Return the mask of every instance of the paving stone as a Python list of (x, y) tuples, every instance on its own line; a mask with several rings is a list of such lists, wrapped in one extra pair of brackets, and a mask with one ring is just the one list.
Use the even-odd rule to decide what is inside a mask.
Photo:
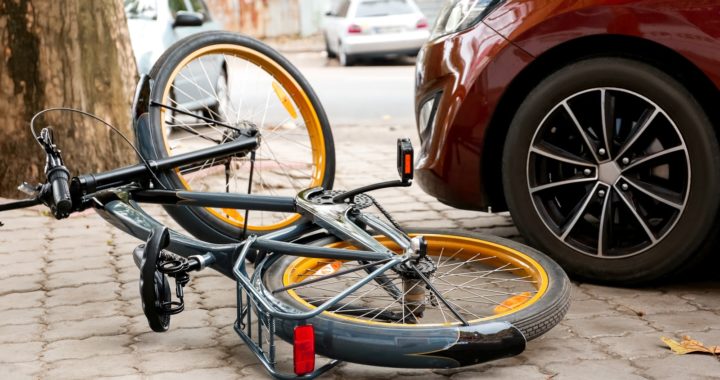
[(0, 363), (3, 363), (0, 368), (4, 368), (6, 363), (35, 362), (37, 363), (43, 348), (43, 343), (38, 341), (31, 341), (27, 341), (19, 343), (4, 343), (0, 344), (0, 352), (3, 352), (0, 356)]
[(83, 359), (98, 356), (123, 354), (132, 352), (129, 346), (131, 342), (131, 337), (123, 335), (117, 336), (107, 336), (93, 337), (81, 340), (62, 340), (49, 343), (46, 348), (43, 355), (44, 360), (51, 362), (54, 361), (68, 359)]
[(658, 358), (642, 359), (634, 361), (635, 365), (643, 369), (642, 373), (648, 377), (660, 379), (720, 379), (720, 364), (715, 357), (708, 355), (674, 355)]
[(137, 279), (135, 281), (124, 283), (120, 285), (120, 299), (127, 302), (140, 304), (140, 296), (139, 283)]
[(445, 220), (447, 219), (439, 213), (435, 211), (414, 211), (410, 212), (400, 212), (393, 216), (399, 221), (407, 222), (408, 223), (416, 221), (420, 221)]
[(647, 288), (629, 288), (611, 287), (589, 284), (581, 284), (580, 286), (583, 291), (598, 299), (610, 300), (620, 298), (635, 298), (639, 296), (646, 297), (652, 295), (658, 295), (662, 294), (660, 291)]
[(61, 321), (71, 321), (84, 320), (88, 318), (95, 318), (112, 316), (117, 315), (119, 310), (125, 305), (119, 302), (112, 302), (102, 301), (100, 302), (88, 302), (77, 305), (64, 305), (47, 308), (47, 313), (45, 320), (49, 323)]
[(135, 365), (136, 358), (130, 354), (119, 354), (121, 355), (98, 356), (82, 359), (72, 359), (56, 361), (50, 364), (46, 376), (51, 379), (69, 379), (67, 380), (82, 379), (113, 378), (118, 376), (139, 375)]
[(184, 373), (198, 369), (207, 368), (221, 368), (227, 365), (224, 359), (227, 356), (225, 352), (216, 348), (209, 348), (207, 349), (200, 349), (186, 350), (175, 352), (164, 352), (150, 353), (142, 356), (139, 368), (143, 374), (151, 374), (161, 372), (179, 372)]
[(393, 377), (398, 375), (398, 369), (377, 367), (370, 366), (351, 363), (343, 363), (343, 364), (335, 368), (333, 372), (341, 378), (354, 379), (377, 379), (383, 377), (388, 378)]
[(596, 339), (596, 342), (604, 346), (606, 351), (615, 356), (625, 359), (633, 360), (641, 358), (656, 357), (664, 357), (670, 355), (669, 350), (665, 349), (664, 345), (660, 339), (664, 334), (660, 332), (647, 332), (643, 333), (631, 333), (625, 336), (619, 337), (606, 337)]
[(8, 379), (17, 380), (33, 380), (37, 379), (41, 369), (36, 363), (2, 363), (0, 366), (0, 372), (4, 378)]
[(203, 299), (199, 302), (202, 307), (209, 310), (220, 308), (235, 307), (237, 303), (236, 296), (236, 290), (233, 288), (228, 288), (224, 290), (216, 290)]
[(36, 291), (34, 292), (16, 293), (0, 296), (0, 310), (20, 309), (40, 307), (45, 297), (44, 291)]
[(52, 251), (53, 257), (57, 259), (62, 258), (77, 258), (86, 257), (97, 254), (110, 252), (109, 251), (112, 242), (110, 233), (102, 233), (98, 234), (89, 234), (84, 236), (82, 243), (80, 243), (75, 239), (61, 239), (53, 240), (49, 245)]
[(218, 327), (231, 326), (235, 321), (237, 317), (237, 308), (218, 308), (220, 309), (215, 309), (209, 312), (211, 324)]
[(30, 341), (40, 341), (40, 339), (44, 326), (38, 323), (33, 324), (15, 325), (8, 325), (0, 327), (0, 343), (20, 343)]
[(443, 219), (438, 219), (434, 220), (414, 221), (412, 226), (407, 226), (405, 227), (420, 228), (430, 228), (447, 229), (456, 228), (457, 224), (451, 220)]
[(133, 283), (137, 285), (139, 278), (139, 270), (134, 266), (126, 268), (121, 268), (118, 273), (117, 276), (118, 281), (123, 284)]
[(579, 319), (604, 316), (616, 316), (621, 314), (615, 310), (608, 302), (599, 300), (575, 300), (573, 299), (570, 305), (570, 308), (565, 318), (568, 319)]
[[(0, 262), (7, 263), (38, 263), (38, 260), (44, 255), (39, 255), (34, 252), (12, 252), (10, 253), (0, 253)], [(5, 243), (0, 242), (0, 246)]]
[(549, 339), (559, 339), (578, 338), (577, 334), (574, 333), (572, 328), (569, 327), (562, 322), (553, 328), (548, 332), (535, 339), (538, 341)]
[(44, 275), (36, 273), (36, 274), (16, 276), (6, 278), (0, 281), (0, 295), (37, 291), (42, 289), (42, 285), (41, 283), (44, 279)]
[(46, 272), (49, 274), (53, 274), (67, 272), (76, 272), (101, 268), (105, 268), (110, 267), (110, 258), (106, 255), (93, 255), (87, 257), (68, 259), (57, 259), (50, 262), (47, 266)]
[(695, 311), (679, 312), (668, 314), (649, 315), (644, 318), (649, 321), (652, 326), (663, 332), (677, 332), (704, 331), (710, 329), (720, 329), (720, 316), (710, 311), (694, 310)]
[(129, 322), (129, 318), (122, 316), (118, 316), (99, 318), (90, 318), (88, 315), (88, 319), (76, 321), (60, 321), (49, 324), (47, 330), (43, 335), (44, 340), (49, 342), (66, 339), (83, 339), (95, 336), (111, 335), (110, 336), (123, 334), (126, 330), (125, 325)]
[(637, 317), (625, 316), (613, 316), (609, 317), (595, 317), (586, 319), (568, 320), (563, 323), (573, 329), (571, 330), (580, 337), (589, 338), (593, 338), (609, 336), (624, 336), (634, 332), (641, 332), (654, 331), (647, 323)]
[(698, 310), (695, 306), (690, 305), (687, 301), (674, 295), (664, 294), (643, 294), (642, 297), (636, 297), (629, 298), (619, 297), (607, 300), (612, 304), (619, 306), (619, 310), (624, 308), (638, 314), (643, 315), (674, 312), (684, 312)]
[(451, 380), (466, 380), (482, 378), (495, 379), (505, 379), (509, 380), (522, 379), (534, 379), (543, 380), (547, 379), (547, 375), (543, 374), (538, 367), (527, 365), (509, 367), (487, 366), (479, 371), (474, 371), (470, 370), (452, 375)]
[(94, 284), (84, 285), (77, 287), (69, 287), (52, 290), (48, 292), (49, 296), (45, 302), (47, 306), (70, 305), (76, 305), (88, 302), (110, 301), (116, 298), (119, 286), (113, 282), (102, 284)]
[(235, 283), (234, 281), (226, 277), (207, 277), (193, 278), (191, 285), (192, 289), (198, 292), (206, 292), (210, 291), (221, 290), (234, 289)]
[(170, 331), (160, 334), (153, 332), (144, 333), (137, 336), (133, 345), (134, 349), (139, 352), (167, 352), (191, 349), (213, 347), (217, 344), (215, 338), (216, 332), (215, 328), (206, 327), (204, 328), (180, 329), (171, 329)]
[(41, 308), (31, 308), (29, 309), (16, 309), (0, 311), (0, 326), (14, 325), (35, 324), (40, 323), (45, 311)]
[(581, 301), (588, 300), (597, 300), (597, 298), (592, 297), (592, 296), (585, 292), (583, 290), (579, 284), (572, 282), (571, 289), (571, 302)]
[(564, 379), (601, 380), (615, 379), (632, 380), (640, 380), (645, 379), (643, 376), (636, 374), (636, 370), (630, 366), (628, 362), (623, 360), (589, 360), (576, 363), (554, 363), (547, 366), (546, 370), (553, 373), (550, 378), (559, 380)]
[(11, 279), (18, 276), (25, 276), (34, 275), (42, 273), (42, 268), (43, 262), (38, 260), (34, 262), (30, 262), (8, 263), (4, 265), (0, 274), (0, 279), (2, 280)]
[(235, 380), (239, 378), (238, 374), (232, 368), (221, 367), (223, 368), (203, 369), (198, 369), (180, 373), (174, 372), (170, 372), (151, 375), (146, 377), (149, 380), (173, 380), (188, 379), (186, 380), (205, 379), (222, 380), (226, 379), (231, 380)]
[(603, 352), (601, 347), (585, 339), (577, 338), (568, 338), (566, 339), (546, 339), (531, 342), (523, 353), (519, 357), (530, 364), (543, 365), (547, 363), (558, 362), (571, 362), (581, 360), (591, 360), (606, 359), (610, 357)]
[(92, 284), (100, 284), (114, 281), (114, 273), (113, 269), (109, 267), (84, 270), (81, 272), (66, 272), (51, 274), (45, 284), (48, 288), (53, 289), (63, 287), (77, 287), (81, 285)]
[(705, 292), (687, 293), (683, 292), (679, 297), (686, 300), (691, 304), (699, 308), (717, 311), (720, 311), (720, 299), (718, 291), (712, 292)]

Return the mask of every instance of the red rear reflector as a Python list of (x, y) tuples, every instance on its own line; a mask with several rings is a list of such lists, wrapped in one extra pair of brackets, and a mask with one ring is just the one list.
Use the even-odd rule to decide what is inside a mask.
[(348, 33), (354, 34), (358, 33), (362, 33), (362, 27), (356, 24), (351, 24), (348, 28)]
[(417, 22), (416, 27), (419, 29), (423, 29), (428, 27), (429, 25), (427, 20), (423, 18), (424, 19), (421, 19)]
[(294, 330), (294, 341), (293, 345), (294, 351), (294, 371), (296, 375), (301, 376), (313, 372), (315, 367), (314, 330), (313, 325), (299, 325)]
[(412, 158), (411, 154), (405, 154), (404, 159), (404, 172), (405, 174), (409, 174), (412, 173)]

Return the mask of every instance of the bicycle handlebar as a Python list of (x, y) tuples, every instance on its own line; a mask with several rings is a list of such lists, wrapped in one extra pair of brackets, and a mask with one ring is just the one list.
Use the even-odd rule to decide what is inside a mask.
[(72, 203), (69, 186), (70, 173), (64, 165), (60, 151), (53, 142), (53, 136), (52, 129), (48, 127), (42, 129), (38, 140), (46, 152), (46, 159), (45, 172), (48, 186), (43, 188), (39, 197), (51, 210), (56, 219), (62, 219), (68, 217), (72, 210)]

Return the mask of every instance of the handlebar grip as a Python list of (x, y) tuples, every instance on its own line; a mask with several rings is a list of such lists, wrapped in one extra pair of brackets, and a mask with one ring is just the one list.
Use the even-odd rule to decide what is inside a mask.
[(50, 206), (56, 218), (61, 219), (67, 217), (72, 210), (72, 202), (68, 183), (70, 175), (67, 169), (63, 166), (57, 166), (50, 171), (47, 175), (48, 180), (51, 185), (53, 205)]

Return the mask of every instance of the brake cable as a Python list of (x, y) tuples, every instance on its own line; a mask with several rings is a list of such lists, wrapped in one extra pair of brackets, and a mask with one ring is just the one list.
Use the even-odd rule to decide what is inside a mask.
[(55, 107), (42, 110), (37, 113), (31, 118), (30, 127), (31, 132), (36, 142), (44, 149), (43, 145), (38, 138), (34, 125), (35, 122), (38, 117), (48, 112), (61, 111), (76, 113), (95, 120), (103, 124), (122, 138), (135, 152), (142, 162), (145, 167), (161, 189), (166, 190), (168, 189), (166, 188), (156, 175), (149, 163), (141, 153), (127, 137), (115, 127), (108, 122), (88, 112), (68, 107)]

